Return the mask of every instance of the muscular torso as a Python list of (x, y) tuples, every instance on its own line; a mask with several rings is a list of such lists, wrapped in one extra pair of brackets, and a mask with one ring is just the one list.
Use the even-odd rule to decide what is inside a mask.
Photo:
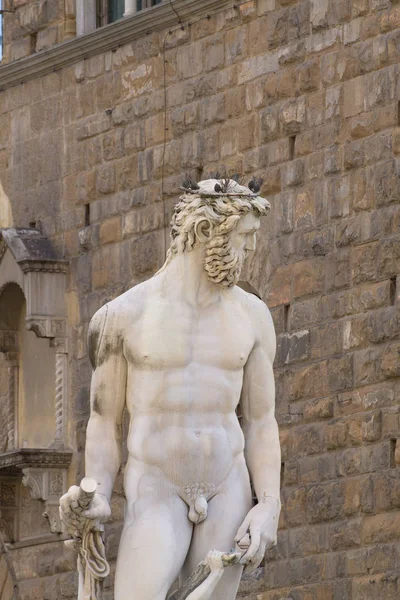
[(235, 413), (240, 397), (244, 367), (255, 341), (255, 334), (245, 310), (234, 294), (230, 294), (214, 305), (195, 309), (184, 303), (153, 294), (136, 320), (126, 325), (123, 344), (123, 353), (127, 363), (126, 403), (131, 418), (128, 442), (129, 455), (133, 460), (159, 469), (174, 484), (180, 487), (197, 482), (204, 482), (217, 488), (230, 472), (238, 456), (243, 456), (244, 438)]

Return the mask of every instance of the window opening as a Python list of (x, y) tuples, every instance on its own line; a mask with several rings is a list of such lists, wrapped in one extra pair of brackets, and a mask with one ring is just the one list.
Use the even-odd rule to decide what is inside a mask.
[(394, 276), (390, 279), (390, 295), (391, 303), (393, 306), (396, 302), (397, 294), (397, 278), (398, 277)]
[(85, 227), (86, 227), (90, 226), (90, 204), (85, 204)]
[(291, 136), (289, 139), (289, 150), (290, 160), (294, 160), (295, 156), (295, 150), (296, 136)]
[(139, 11), (144, 9), (149, 8), (161, 3), (163, 1), (161, 0), (137, 0), (137, 10)]
[(107, 16), (108, 20), (108, 23), (112, 23), (122, 18), (123, 18), (125, 7), (125, 0), (109, 0), (108, 5), (108, 12)]
[(286, 304), (285, 306), (284, 304), (284, 330), (285, 332), (289, 331), (289, 324), (290, 308), (290, 304)]
[[(122, 18), (123, 18), (125, 10), (125, 0), (96, 0), (96, 26), (99, 27), (112, 23)], [(136, 11), (140, 11), (161, 4), (162, 0), (136, 0)]]

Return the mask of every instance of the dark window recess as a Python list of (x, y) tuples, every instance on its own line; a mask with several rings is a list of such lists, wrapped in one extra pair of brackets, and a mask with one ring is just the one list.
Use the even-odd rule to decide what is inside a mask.
[(284, 304), (284, 330), (286, 333), (289, 329), (289, 322), (290, 308), (290, 304), (286, 304), (285, 306)]
[(390, 291), (390, 295), (391, 303), (393, 306), (396, 302), (397, 294), (397, 277), (395, 276), (391, 278)]
[(125, 0), (97, 0), (97, 28), (114, 22), (122, 18), (123, 18), (124, 12)]
[(85, 225), (86, 227), (90, 225), (90, 204), (86, 204), (85, 207)]
[(122, 18), (124, 14), (125, 0), (109, 0), (108, 5), (108, 23), (112, 23)]
[(281, 488), (282, 488), (284, 484), (285, 468), (285, 464), (283, 461), (281, 464), (280, 482)]
[[(114, 22), (123, 18), (125, 7), (125, 0), (97, 0), (97, 28)], [(137, 0), (137, 11), (153, 7), (161, 3), (163, 0)]]
[(394, 468), (397, 466), (396, 463), (396, 445), (398, 442), (398, 440), (396, 439), (391, 439), (390, 442), (390, 468)]
[(137, 10), (139, 11), (144, 9), (149, 8), (156, 5), (161, 3), (163, 1), (161, 0), (137, 0)]
[(290, 160), (294, 160), (295, 156), (295, 150), (296, 136), (291, 136), (289, 139), (289, 154)]

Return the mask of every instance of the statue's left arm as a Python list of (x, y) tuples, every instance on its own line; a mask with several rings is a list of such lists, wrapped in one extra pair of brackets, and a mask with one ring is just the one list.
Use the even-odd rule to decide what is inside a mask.
[(242, 422), (245, 439), (245, 454), (247, 464), (259, 503), (249, 513), (239, 530), (235, 539), (238, 543), (249, 534), (250, 538), (250, 545), (242, 560), (251, 569), (255, 569), (261, 562), (267, 549), (276, 544), (277, 532), (280, 509), (280, 482), (281, 456), (278, 427), (275, 417), (275, 387), (273, 371), (273, 365), (276, 349), (276, 339), (273, 322), (265, 303), (254, 299), (254, 311), (252, 311), (252, 318), (256, 335), (256, 340), (245, 367), (241, 399)]

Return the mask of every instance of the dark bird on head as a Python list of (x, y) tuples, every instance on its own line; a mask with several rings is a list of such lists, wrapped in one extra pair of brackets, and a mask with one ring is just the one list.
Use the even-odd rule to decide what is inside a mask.
[(261, 178), (253, 177), (250, 182), (249, 181), (248, 187), (253, 193), (257, 193), (260, 191), (264, 181), (263, 178)]
[(198, 183), (192, 178), (190, 174), (186, 173), (185, 177), (182, 183), (182, 187), (185, 189), (194, 191), (200, 189)]
[(217, 193), (221, 193), (223, 190), (222, 186), (218, 183), (216, 183), (214, 187), (214, 188)]

